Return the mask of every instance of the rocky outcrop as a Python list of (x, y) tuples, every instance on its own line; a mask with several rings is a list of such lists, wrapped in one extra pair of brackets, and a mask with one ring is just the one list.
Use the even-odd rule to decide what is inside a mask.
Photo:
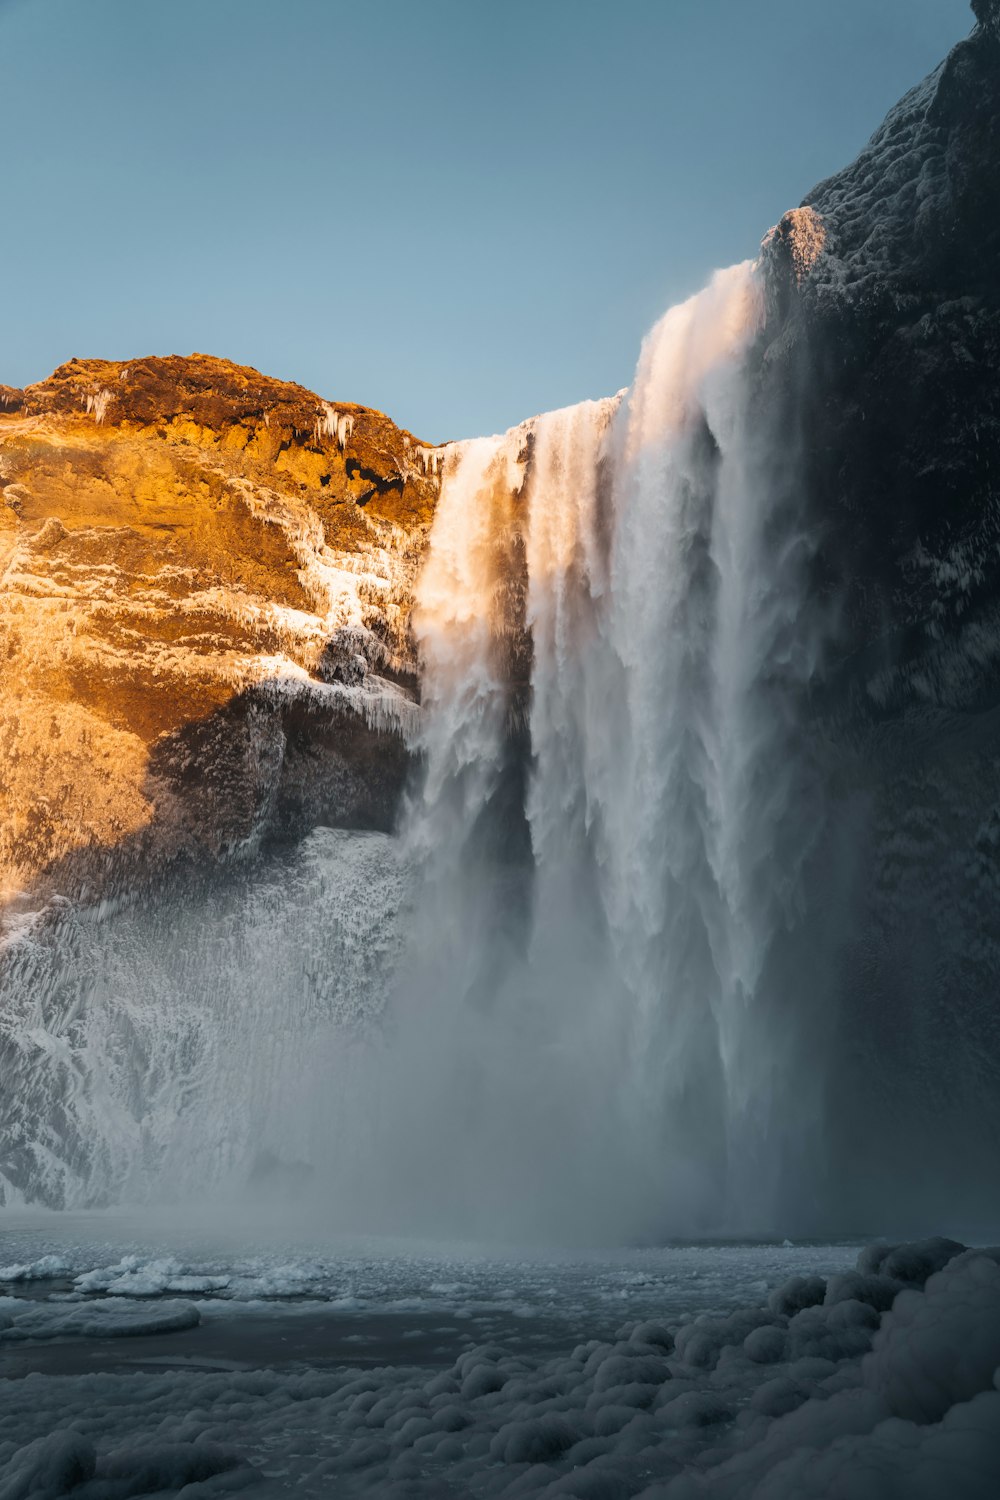
[(9, 914), (59, 895), (87, 899), (123, 890), (184, 857), (202, 863), (319, 821), (378, 827), (390, 826), (407, 762), (406, 731), (413, 719), (416, 675), (408, 618), (412, 585), (437, 497), (436, 455), (374, 409), (325, 402), (307, 390), (213, 358), (198, 356), (115, 362), (73, 360), (24, 392), (0, 386), (0, 905)]
[[(826, 653), (808, 708), (809, 737), (825, 767), (830, 829), (809, 902), (831, 920), (841, 1060), (831, 1071), (853, 1100), (849, 1111), (833, 1100), (830, 1128), (841, 1136), (841, 1167), (860, 1218), (893, 1212), (893, 1185), (911, 1181), (915, 1152), (925, 1166), (925, 1211), (959, 1202), (965, 1173), (970, 1215), (994, 1170), (1000, 1131), (1000, 1013), (995, 1000), (1000, 974), (1000, 226), (1000, 5), (975, 3), (979, 24), (928, 79), (903, 97), (853, 165), (816, 187), (765, 246), (771, 310), (761, 351), (761, 405), (777, 413), (783, 441), (798, 449), (794, 478), (818, 541), (811, 587), (813, 602), (826, 601)], [(823, 242), (804, 273), (796, 256), (804, 214)], [(856, 1171), (877, 1138), (879, 1170)]]

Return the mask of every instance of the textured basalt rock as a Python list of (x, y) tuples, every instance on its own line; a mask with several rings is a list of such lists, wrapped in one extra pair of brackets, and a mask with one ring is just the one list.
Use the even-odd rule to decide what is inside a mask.
[(412, 586), (439, 488), (430, 453), (379, 412), (351, 404), (331, 405), (304, 389), (213, 358), (199, 355), (120, 362), (73, 360), (25, 392), (0, 387), (0, 897), (8, 912), (60, 895), (86, 899), (127, 888), (181, 857), (211, 860), (257, 842), (273, 828), (291, 832), (319, 821), (384, 828), (391, 824), (406, 764), (405, 732), (414, 715), (415, 665), (408, 621)]
[(1000, 37), (1000, 0), (971, 0), (973, 12), (983, 30), (991, 33), (995, 36)]
[[(956, 1209), (966, 1171), (969, 1214), (995, 1170), (1000, 1134), (1000, 689), (1000, 8), (994, 1), (973, 5), (980, 24), (923, 83), (902, 98), (853, 165), (812, 190), (801, 209), (822, 226), (824, 244), (801, 276), (784, 228), (765, 244), (770, 310), (760, 371), (763, 398), (777, 413), (784, 438), (798, 446), (798, 480), (817, 547), (811, 599), (828, 603), (825, 663), (816, 680), (810, 732), (825, 758), (830, 811), (826, 858), (809, 901), (819, 911), (839, 902), (836, 993), (843, 1057), (833, 1073), (854, 1083), (854, 1109), (834, 1108), (845, 1172), (861, 1216), (891, 1212), (893, 1184), (910, 1182), (915, 1152), (924, 1162), (926, 1208)], [(855, 1170), (877, 1137), (881, 1172)]]

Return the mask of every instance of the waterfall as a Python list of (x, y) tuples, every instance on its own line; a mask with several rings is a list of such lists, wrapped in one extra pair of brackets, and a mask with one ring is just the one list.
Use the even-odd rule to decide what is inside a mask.
[[(57, 1199), (184, 1195), (238, 1186), (259, 1194), (262, 1162), (310, 1172), (310, 1197), (339, 1226), (504, 1238), (609, 1239), (768, 1226), (788, 1207), (785, 1143), (807, 1132), (816, 1092), (795, 1087), (801, 980), (785, 951), (799, 921), (803, 875), (821, 823), (796, 735), (797, 703), (814, 667), (801, 601), (809, 547), (749, 371), (763, 309), (757, 269), (749, 263), (718, 273), (703, 292), (669, 311), (645, 339), (632, 387), (616, 396), (536, 417), (505, 434), (443, 449), (443, 484), (411, 617), (421, 663), (420, 765), (395, 839), (324, 846), (323, 879), (300, 880), (292, 905), (251, 888), (239, 909), (176, 922), (152, 945), (138, 916), (104, 924), (70, 964), (76, 980), (45, 978), (43, 1006), (0, 1005), (25, 1082), (17, 1127), (37, 1181), (58, 1178)], [(72, 1150), (55, 1139), (73, 1115)]]
[(630, 391), (535, 418), (503, 435), (451, 451), (413, 620), (423, 669), (425, 775), (403, 830), (421, 874), (405, 961), (389, 1009), (393, 1019), (363, 1093), (378, 1100), (379, 1124), (359, 1172), (368, 1215), (391, 1203), (389, 1220), (472, 1233), (647, 1234), (767, 1223), (785, 1164), (775, 1134), (803, 1124), (789, 1105), (792, 1024), (773, 959), (797, 916), (802, 871), (818, 827), (803, 814), (801, 754), (794, 742), (796, 696), (813, 668), (800, 606), (807, 539), (777, 480), (767, 431), (754, 410), (746, 360), (763, 313), (756, 269), (749, 262), (718, 274), (701, 294), (668, 312), (646, 339)]
[[(717, 274), (704, 292), (669, 311), (645, 340), (634, 382), (615, 423), (606, 501), (607, 561), (586, 571), (603, 604), (580, 667), (582, 798), (590, 813), (600, 893), (618, 973), (629, 991), (631, 1060), (627, 1081), (644, 1134), (655, 1140), (666, 1219), (676, 1223), (755, 1222), (769, 1191), (761, 1170), (777, 1156), (766, 1137), (780, 1070), (759, 991), (776, 936), (794, 920), (800, 872), (816, 830), (801, 822), (801, 760), (793, 744), (796, 692), (811, 674), (810, 635), (800, 617), (807, 542), (798, 515), (783, 513), (770, 432), (753, 405), (746, 356), (763, 315), (756, 269), (747, 263)], [(564, 485), (539, 472), (537, 506), (563, 500)], [(550, 751), (540, 736), (535, 751), (540, 766)]]

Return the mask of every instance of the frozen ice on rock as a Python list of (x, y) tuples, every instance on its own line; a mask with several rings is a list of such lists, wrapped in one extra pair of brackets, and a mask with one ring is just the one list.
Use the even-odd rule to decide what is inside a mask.
[(79, 1484), (92, 1478), (96, 1465), (96, 1453), (92, 1443), (76, 1431), (64, 1430), (34, 1440), (15, 1452), (8, 1462), (5, 1476), (0, 1483), (0, 1500), (42, 1500), (63, 1495)]
[(920, 1422), (939, 1422), (951, 1407), (989, 1389), (1000, 1364), (1000, 1264), (990, 1256), (971, 1251), (952, 1257), (943, 1269), (929, 1276), (922, 1290), (902, 1290), (874, 1340), (872, 1351), (863, 1364), (865, 1384), (883, 1395), (894, 1415)]
[(892, 1307), (896, 1295), (901, 1289), (903, 1283), (881, 1274), (865, 1275), (857, 1270), (829, 1278), (823, 1303), (828, 1306), (851, 1300), (866, 1303), (881, 1313)]
[(146, 1260), (131, 1254), (112, 1266), (95, 1268), (74, 1278), (74, 1285), (79, 1293), (106, 1292), (115, 1296), (149, 1298), (166, 1292), (192, 1294), (218, 1292), (227, 1288), (231, 1280), (230, 1275), (191, 1275), (185, 1264), (172, 1257)]
[(48, 1254), (34, 1261), (0, 1267), (0, 1283), (11, 1283), (32, 1280), (41, 1280), (66, 1275), (70, 1269), (68, 1261), (58, 1255)]
[(751, 1331), (744, 1340), (743, 1349), (748, 1358), (756, 1363), (767, 1364), (776, 1362), (784, 1358), (787, 1347), (787, 1337), (782, 1329), (772, 1325), (764, 1325)]
[(200, 1322), (200, 1313), (193, 1303), (171, 1299), (142, 1303), (115, 1297), (104, 1297), (97, 1300), (69, 1303), (65, 1301), (39, 1302), (17, 1298), (0, 1298), (0, 1344), (31, 1340), (47, 1340), (73, 1338), (118, 1338), (163, 1333), (193, 1328)]
[(768, 1306), (776, 1313), (790, 1316), (805, 1308), (823, 1302), (826, 1292), (826, 1281), (820, 1276), (794, 1276), (782, 1284), (771, 1293), (767, 1299)]
[[(54, 1500), (69, 1495), (78, 1500), (125, 1500), (132, 1496), (171, 1493), (224, 1474), (235, 1480), (223, 1487), (229, 1493), (258, 1477), (238, 1455), (216, 1445), (201, 1443), (162, 1444), (112, 1452), (102, 1459), (89, 1439), (70, 1428), (34, 1440), (14, 1453), (0, 1482), (0, 1500)], [(211, 1491), (188, 1491), (190, 1495), (222, 1492), (214, 1487)]]
[(714, 1318), (703, 1314), (677, 1332), (675, 1342), (677, 1357), (689, 1365), (713, 1369), (723, 1350), (734, 1345), (741, 1345), (750, 1334), (759, 1328), (777, 1325), (780, 1316), (765, 1308), (754, 1308), (739, 1311), (722, 1318)]
[(581, 1433), (564, 1417), (556, 1412), (539, 1418), (509, 1423), (502, 1427), (491, 1441), (490, 1457), (508, 1464), (541, 1462), (557, 1458), (579, 1440)]
[(674, 1348), (674, 1335), (664, 1322), (649, 1320), (634, 1325), (629, 1336), (631, 1342), (644, 1344), (658, 1351), (672, 1352)]

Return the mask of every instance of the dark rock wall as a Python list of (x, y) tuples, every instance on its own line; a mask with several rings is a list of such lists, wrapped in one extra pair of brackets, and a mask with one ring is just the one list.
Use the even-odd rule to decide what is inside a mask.
[(809, 734), (826, 770), (828, 836), (811, 883), (810, 908), (827, 923), (826, 946), (836, 1017), (827, 1109), (834, 1149), (832, 1201), (852, 1206), (860, 1228), (920, 1205), (928, 1218), (957, 1208), (970, 1232), (989, 1221), (1000, 1180), (1000, 30), (996, 3), (974, 5), (980, 23), (927, 80), (904, 97), (850, 168), (820, 184), (766, 245), (771, 309), (759, 371), (764, 405), (799, 450), (803, 503), (818, 543), (811, 576), (812, 607), (821, 613), (826, 650), (806, 711)]

